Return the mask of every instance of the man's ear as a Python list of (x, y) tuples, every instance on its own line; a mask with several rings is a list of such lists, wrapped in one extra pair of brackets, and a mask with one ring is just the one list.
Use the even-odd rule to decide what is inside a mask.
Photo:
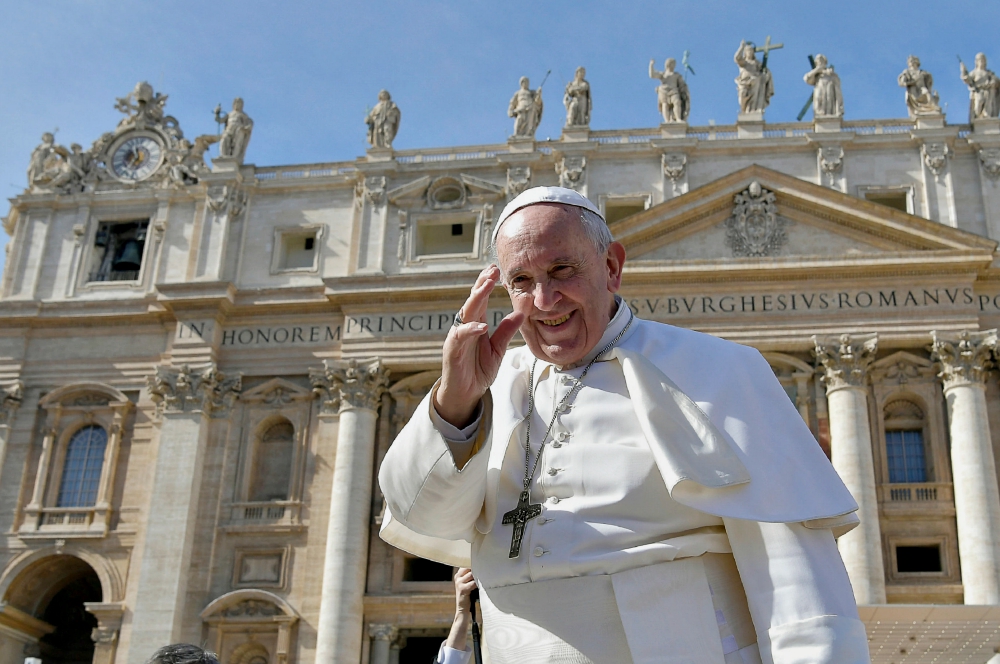
[(620, 289), (622, 278), (623, 268), (626, 256), (626, 251), (624, 247), (621, 243), (616, 241), (611, 243), (608, 248), (606, 259), (608, 274), (608, 290), (612, 293), (617, 293)]

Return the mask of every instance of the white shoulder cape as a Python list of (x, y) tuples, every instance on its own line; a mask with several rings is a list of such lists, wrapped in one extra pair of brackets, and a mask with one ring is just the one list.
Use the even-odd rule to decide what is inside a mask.
[[(858, 524), (857, 505), (761, 355), (755, 349), (682, 328), (636, 319), (630, 332), (611, 353), (615, 361), (620, 362), (636, 414), (671, 498), (685, 505), (716, 516), (775, 523), (803, 522), (809, 528), (831, 528), (838, 537)], [(495, 520), (499, 471), (508, 445), (516, 443), (513, 433), (527, 413), (528, 372), (533, 358), (527, 348), (510, 349), (486, 400), (477, 453), (459, 473), (447, 452), (433, 459), (417, 458), (404, 449), (410, 440), (440, 437), (429, 420), (429, 395), (393, 444), (380, 469), (379, 482), (388, 503), (380, 534), (385, 541), (415, 555), (453, 565), (469, 565), (473, 529), (458, 523), (453, 530), (429, 525), (411, 508), (420, 501), (421, 492), (435, 493), (449, 489), (435, 486), (435, 478), (446, 477), (445, 483), (462, 487), (456, 495), (478, 512), (474, 528), (485, 533)]]

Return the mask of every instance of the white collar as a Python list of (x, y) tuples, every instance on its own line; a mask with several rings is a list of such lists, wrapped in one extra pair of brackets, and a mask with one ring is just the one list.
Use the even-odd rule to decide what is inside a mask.
[[(615, 301), (617, 305), (617, 310), (609, 322), (602, 337), (582, 359), (571, 365), (561, 366), (551, 365), (561, 371), (567, 371), (584, 366), (594, 359), (603, 348), (618, 336), (629, 323), (633, 316), (628, 306), (620, 296), (615, 295)], [(598, 361), (606, 361), (612, 359), (610, 351), (606, 356)], [(625, 335), (631, 334), (631, 329)]]

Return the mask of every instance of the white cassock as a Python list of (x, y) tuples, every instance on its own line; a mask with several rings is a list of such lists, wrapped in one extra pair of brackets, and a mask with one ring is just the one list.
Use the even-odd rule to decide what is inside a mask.
[[(857, 525), (856, 505), (762, 357), (756, 350), (706, 335), (635, 318), (616, 347), (593, 365), (576, 397), (559, 412), (531, 484), (531, 503), (542, 503), (542, 513), (526, 525), (519, 557), (508, 558), (513, 526), (500, 524), (504, 513), (516, 507), (523, 480), (529, 373), (535, 359), (525, 347), (508, 351), (478, 420), (461, 432), (436, 414), (429, 394), (390, 447), (378, 476), (388, 506), (380, 534), (384, 540), (415, 555), (453, 565), (471, 566), (482, 590), (485, 641), (493, 664), (536, 662), (662, 662), (682, 664), (851, 664), (869, 661), (866, 635), (834, 537)], [(537, 360), (531, 442), (533, 458), (553, 412), (594, 354), (572, 369)], [(617, 312), (593, 353), (615, 338), (632, 316), (621, 300)], [(455, 466), (450, 445), (474, 445), (475, 453), (461, 470)]]

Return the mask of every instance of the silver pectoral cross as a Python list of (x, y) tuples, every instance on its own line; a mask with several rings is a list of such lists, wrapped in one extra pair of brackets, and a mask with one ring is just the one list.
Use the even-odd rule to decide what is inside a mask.
[(513, 530), (509, 558), (518, 558), (526, 522), (540, 515), (541, 511), (541, 504), (529, 504), (529, 490), (525, 489), (520, 494), (517, 506), (512, 510), (503, 515), (502, 524), (506, 525), (513, 524)]

